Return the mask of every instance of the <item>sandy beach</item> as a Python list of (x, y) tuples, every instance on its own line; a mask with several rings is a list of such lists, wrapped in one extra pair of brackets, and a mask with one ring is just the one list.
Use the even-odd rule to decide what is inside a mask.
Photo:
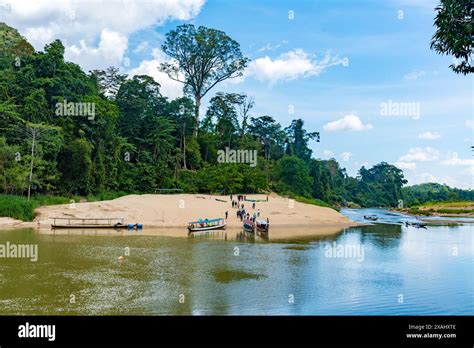
[[(130, 195), (107, 201), (79, 203), (41, 207), (36, 210), (36, 217), (34, 222), (22, 222), (8, 218), (0, 218), (0, 226), (5, 228), (12, 227), (34, 227), (44, 230), (50, 229), (54, 217), (71, 218), (123, 218), (125, 223), (141, 223), (144, 227), (143, 233), (150, 234), (160, 234), (174, 236), (182, 236), (189, 221), (195, 221), (201, 218), (224, 218), (228, 211), (227, 230), (241, 230), (242, 223), (236, 214), (237, 209), (232, 207), (230, 196), (221, 196), (194, 194), (160, 195), (146, 194), (144, 195)], [(268, 201), (254, 203), (256, 208), (252, 210), (252, 202), (248, 201), (240, 202), (251, 216), (260, 210), (260, 218), (270, 221), (272, 239), (283, 239), (295, 237), (304, 237), (337, 233), (343, 228), (358, 225), (333, 209), (301, 203), (273, 194), (268, 196)], [(266, 200), (267, 195), (248, 195), (246, 199)]]

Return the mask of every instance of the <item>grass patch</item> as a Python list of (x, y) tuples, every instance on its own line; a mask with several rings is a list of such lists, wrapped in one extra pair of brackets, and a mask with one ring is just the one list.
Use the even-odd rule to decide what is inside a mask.
[(439, 209), (435, 210), (436, 213), (443, 214), (469, 214), (474, 213), (474, 209), (447, 209), (441, 208), (443, 209)]
[(242, 271), (226, 270), (221, 270), (219, 271), (215, 271), (213, 275), (216, 281), (222, 283), (228, 283), (236, 281), (244, 280), (248, 280), (252, 279), (257, 280), (261, 279), (265, 277), (264, 275), (255, 274), (247, 272)]
[(294, 199), (296, 201), (301, 203), (310, 204), (322, 207), (327, 207), (332, 209), (337, 210), (336, 207), (335, 207), (328, 203), (318, 199), (312, 198), (308, 198), (300, 196), (294, 195), (290, 195), (290, 198)]
[[(27, 221), (33, 221), (34, 217), (34, 210), (41, 206), (53, 205), (68, 204), (72, 201), (77, 202), (81, 202), (81, 197), (77, 196), (66, 197), (62, 196), (44, 195), (38, 195), (32, 196), (29, 201), (26, 196), (21, 196), (0, 194), (0, 217), (10, 217), (18, 220)], [(91, 195), (87, 197), (87, 201), (95, 201), (108, 200), (127, 195), (125, 192), (105, 192), (95, 195)]]
[(465, 207), (474, 206), (474, 202), (472, 201), (429, 201), (431, 202), (420, 203), (422, 204), (413, 205), (412, 208), (420, 208), (433, 206), (448, 207), (452, 208), (455, 207)]
[(90, 202), (97, 201), (111, 200), (124, 196), (131, 194), (123, 191), (105, 191), (107, 192), (102, 192), (94, 194), (88, 195), (86, 200)]
[[(24, 221), (33, 221), (34, 217), (34, 210), (40, 206), (49, 205), (68, 204), (74, 197), (69, 198), (58, 196), (50, 196), (40, 195), (31, 197), (30, 200), (23, 196), (8, 195), (0, 194), (0, 217), (9, 217)], [(75, 201), (78, 201), (76, 196)]]

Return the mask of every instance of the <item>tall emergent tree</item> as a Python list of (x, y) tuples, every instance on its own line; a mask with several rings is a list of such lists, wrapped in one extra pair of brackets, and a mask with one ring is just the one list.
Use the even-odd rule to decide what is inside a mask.
[(473, 32), (472, 15), (474, 11), (474, 7), (471, 0), (441, 0), (439, 5), (434, 9), (438, 12), (436, 16), (434, 25), (438, 28), (432, 39), (430, 48), (441, 54), (451, 55), (461, 62), (455, 64), (451, 64), (450, 67), (454, 72), (459, 73), (466, 74), (474, 72), (474, 67), (472, 64), (472, 54), (474, 33)]
[(199, 111), (201, 100), (206, 94), (211, 89), (217, 84), (227, 79), (241, 76), (249, 60), (241, 53), (239, 43), (233, 40), (222, 31), (201, 26), (196, 29), (191, 23), (180, 26), (166, 34), (166, 39), (161, 48), (173, 60), (160, 64), (160, 71), (167, 73), (170, 78), (184, 84), (185, 92), (193, 96), (195, 100), (195, 114), (196, 122), (195, 135), (197, 135), (197, 129), (199, 122)]

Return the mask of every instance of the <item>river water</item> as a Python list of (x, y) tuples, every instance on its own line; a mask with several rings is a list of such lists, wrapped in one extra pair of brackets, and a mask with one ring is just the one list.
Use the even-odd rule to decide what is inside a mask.
[[(402, 225), (407, 216), (378, 209), (342, 210), (342, 213), (357, 221), (363, 221), (363, 214), (378, 215), (377, 224), (345, 229), (336, 235), (309, 240), (278, 243), (261, 240), (225, 240), (221, 238), (183, 238), (143, 235), (138, 232), (110, 232), (98, 234), (69, 233), (63, 234), (42, 234), (30, 229), (0, 231), (0, 244), (30, 244), (38, 246), (38, 260), (34, 263), (28, 258), (0, 258), (0, 314), (27, 315), (45, 314), (54, 315), (184, 315), (194, 314), (241, 315), (474, 315), (474, 225), (467, 220), (463, 223), (437, 223), (422, 229)], [(122, 254), (124, 261), (117, 261)]]

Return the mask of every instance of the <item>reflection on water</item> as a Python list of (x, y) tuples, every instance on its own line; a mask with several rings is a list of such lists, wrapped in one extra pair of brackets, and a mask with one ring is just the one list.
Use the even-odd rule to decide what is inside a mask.
[[(120, 315), (169, 314), (187, 315), (192, 314), (265, 314), (368, 315), (474, 314), (473, 245), (473, 229), (471, 224), (449, 226), (441, 224), (422, 229), (383, 223), (347, 229), (336, 235), (302, 241), (298, 244), (268, 242), (245, 232), (226, 235), (226, 231), (189, 238), (154, 236), (124, 231), (79, 231), (50, 234), (41, 234), (31, 230), (0, 231), (0, 243), (38, 244), (39, 260), (33, 263), (28, 259), (0, 258), (0, 314), (83, 314), (87, 315), (116, 314)], [(357, 246), (363, 253), (363, 258), (348, 255), (328, 257), (328, 250), (341, 246)], [(124, 257), (124, 262), (118, 262), (119, 255)]]

